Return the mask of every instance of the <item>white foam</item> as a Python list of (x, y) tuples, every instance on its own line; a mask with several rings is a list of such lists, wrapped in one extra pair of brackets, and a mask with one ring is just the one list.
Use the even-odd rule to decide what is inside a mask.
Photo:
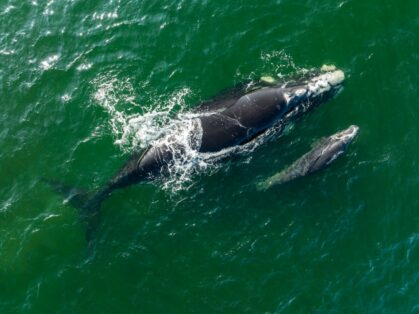
[[(110, 119), (109, 123), (112, 134), (115, 139), (114, 143), (128, 154), (138, 148), (145, 148), (151, 145), (166, 145), (174, 150), (174, 163), (169, 170), (169, 175), (158, 179), (163, 187), (171, 191), (175, 191), (186, 188), (192, 183), (192, 176), (198, 169), (202, 170), (208, 168), (210, 164), (206, 162), (207, 156), (202, 155), (198, 152), (202, 136), (201, 128), (196, 114), (185, 114), (181, 113), (186, 109), (185, 99), (192, 92), (187, 88), (183, 88), (175, 92), (166, 99), (151, 96), (153, 103), (141, 106), (135, 102), (134, 96), (136, 93), (129, 79), (117, 79), (115, 75), (110, 74), (96, 79), (92, 81), (95, 91), (93, 95), (93, 100), (109, 114)], [(132, 109), (137, 108), (137, 113), (127, 113), (128, 109)]]
[[(173, 116), (179, 104), (182, 106), (182, 99), (189, 93), (189, 89), (182, 89), (176, 92), (167, 101), (162, 101), (157, 97), (150, 96), (155, 99), (155, 103), (142, 105), (135, 102), (135, 97), (136, 93), (129, 79), (118, 79), (114, 74), (110, 74), (96, 79), (91, 83), (95, 86), (96, 90), (93, 96), (94, 100), (109, 114), (111, 130), (115, 139), (115, 144), (126, 152), (130, 152), (137, 147), (144, 148), (161, 135)], [(128, 113), (134, 109), (136, 109), (136, 113)]]
[(57, 62), (59, 59), (59, 55), (57, 54), (48, 57), (42, 61), (41, 60), (40, 67), (44, 70), (48, 70), (52, 68)]
[(4, 49), (0, 50), (0, 55), (11, 55), (15, 54), (15, 51), (13, 50), (9, 50)]
[(71, 96), (70, 95), (66, 93), (67, 94), (65, 94), (61, 96), (61, 100), (64, 102), (67, 102), (71, 100)]
[(8, 5), (4, 10), (3, 13), (6, 14), (15, 9), (16, 7), (12, 5)]
[(206, 169), (209, 165), (204, 159), (199, 152), (202, 138), (202, 128), (200, 124), (200, 120), (185, 116), (184, 117), (180, 116), (169, 125), (169, 130), (165, 135), (150, 144), (154, 146), (160, 146), (164, 145), (172, 150), (173, 158), (173, 163), (168, 170), (169, 174), (160, 180), (162, 183), (163, 188), (175, 191), (183, 189), (191, 184), (193, 175), (196, 171)]
[(92, 18), (94, 20), (114, 19), (118, 18), (118, 13), (115, 11), (111, 12), (104, 12), (100, 13), (96, 12), (93, 13)]
[(91, 63), (83, 63), (81, 64), (76, 68), (78, 72), (85, 71), (91, 69), (91, 67), (94, 65)]

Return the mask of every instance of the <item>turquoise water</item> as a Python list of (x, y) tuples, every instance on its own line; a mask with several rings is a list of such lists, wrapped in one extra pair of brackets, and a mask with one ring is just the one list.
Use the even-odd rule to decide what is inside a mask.
[[(379, 313), (419, 313), (419, 166), (418, 161), (419, 5), (416, 0), (271, 1), (157, 1), (3, 0), (0, 5), (0, 93), (2, 101), (0, 122), (0, 313)], [(197, 103), (238, 82), (266, 75), (280, 77), (331, 63), (344, 70), (347, 78), (344, 92), (291, 127), (282, 137), (258, 148), (253, 153), (234, 157), (193, 175), (169, 178), (153, 184), (140, 184), (114, 193), (103, 205), (94, 257), (89, 258), (77, 211), (38, 180), (44, 176), (89, 189), (99, 188), (123, 163), (137, 146), (144, 147), (180, 112), (194, 107)], [(360, 134), (346, 154), (325, 171), (261, 193), (255, 189), (255, 183), (277, 172), (309, 150), (312, 142), (352, 124), (360, 125)]]

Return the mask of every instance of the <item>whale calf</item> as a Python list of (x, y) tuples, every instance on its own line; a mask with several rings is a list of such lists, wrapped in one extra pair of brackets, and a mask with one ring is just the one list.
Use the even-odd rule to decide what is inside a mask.
[(351, 143), (358, 133), (359, 127), (355, 125), (352, 125), (344, 130), (320, 140), (315, 144), (314, 148), (290, 165), (289, 167), (267, 179), (262, 182), (258, 183), (257, 188), (261, 190), (265, 190), (275, 185), (285, 183), (298, 178), (302, 177), (306, 175), (323, 169), (332, 163), (337, 158), (346, 151), (347, 147)]
[[(173, 163), (176, 158), (185, 154), (186, 149), (192, 149), (198, 154), (207, 154), (221, 152), (226, 149), (243, 145), (254, 140), (276, 125), (284, 125), (294, 121), (299, 117), (333, 97), (342, 90), (344, 79), (344, 73), (340, 70), (333, 69), (327, 72), (309, 73), (307, 78), (281, 85), (255, 84), (236, 89), (230, 94), (202, 104), (194, 110), (194, 115), (187, 121), (183, 120), (180, 126), (153, 142), (145, 151), (133, 154), (117, 173), (101, 188), (93, 192), (83, 192), (53, 180), (44, 179), (55, 191), (64, 195), (70, 204), (78, 208), (87, 226), (86, 238), (89, 242), (98, 220), (100, 205), (115, 190), (150, 179), (164, 173)], [(187, 144), (177, 140), (177, 132), (187, 133)]]

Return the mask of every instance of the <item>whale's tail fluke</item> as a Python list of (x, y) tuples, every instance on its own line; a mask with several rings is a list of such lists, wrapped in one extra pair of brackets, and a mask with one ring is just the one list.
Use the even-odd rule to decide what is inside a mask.
[(41, 181), (45, 183), (52, 188), (53, 191), (63, 196), (66, 202), (78, 210), (80, 220), (84, 226), (85, 230), (85, 235), (88, 246), (89, 254), (92, 253), (94, 242), (94, 235), (100, 220), (100, 208), (102, 203), (109, 195), (109, 191), (106, 187), (97, 191), (86, 191), (73, 187), (69, 186), (58, 181), (45, 178), (41, 178)]

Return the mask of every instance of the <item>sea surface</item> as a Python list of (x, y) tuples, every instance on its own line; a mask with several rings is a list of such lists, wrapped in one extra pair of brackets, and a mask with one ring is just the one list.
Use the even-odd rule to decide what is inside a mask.
[[(262, 0), (258, 1), (156, 0), (1, 0), (0, 11), (0, 313), (419, 313), (419, 2), (415, 0)], [(249, 152), (243, 152), (217, 162), (184, 163), (164, 178), (119, 190), (103, 203), (100, 224), (96, 231), (94, 252), (89, 252), (78, 211), (39, 179), (45, 176), (88, 191), (100, 188), (136, 150), (145, 148), (197, 104), (238, 83), (267, 76), (280, 80), (331, 63), (345, 72), (346, 84), (342, 94), (286, 128), (283, 134)], [(311, 148), (314, 141), (352, 125), (360, 125), (360, 134), (345, 154), (325, 170), (264, 192), (255, 189), (257, 183), (283, 169)]]

